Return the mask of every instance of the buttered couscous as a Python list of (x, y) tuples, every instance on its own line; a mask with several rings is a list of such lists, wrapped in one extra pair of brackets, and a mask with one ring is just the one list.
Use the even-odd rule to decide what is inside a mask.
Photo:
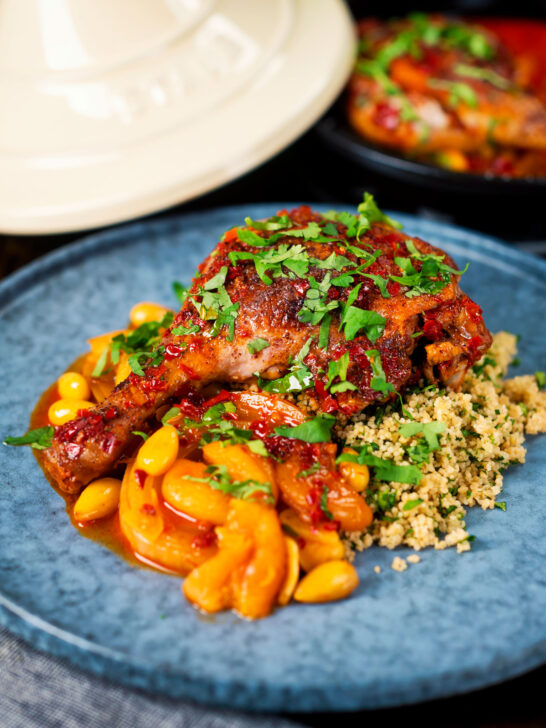
[[(403, 545), (419, 550), (429, 546), (438, 549), (455, 546), (459, 552), (470, 550), (473, 536), (466, 531), (465, 516), (467, 507), (478, 506), (484, 509), (499, 508), (506, 511), (507, 503), (501, 498), (504, 471), (512, 464), (524, 462), (526, 451), (524, 445), (525, 435), (546, 432), (546, 392), (539, 389), (543, 384), (541, 374), (503, 378), (516, 353), (516, 337), (506, 332), (497, 333), (487, 355), (468, 372), (460, 392), (441, 390), (434, 386), (424, 386), (405, 394), (402, 405), (389, 405), (371, 414), (365, 411), (340, 428), (338, 434), (348, 447), (365, 447), (375, 456), (399, 466), (415, 466), (423, 472), (418, 484), (372, 479), (367, 487), (367, 499), (375, 514), (372, 524), (364, 532), (344, 534), (349, 550), (363, 550), (375, 543), (390, 549)], [(393, 569), (403, 571), (407, 565), (394, 559)]]

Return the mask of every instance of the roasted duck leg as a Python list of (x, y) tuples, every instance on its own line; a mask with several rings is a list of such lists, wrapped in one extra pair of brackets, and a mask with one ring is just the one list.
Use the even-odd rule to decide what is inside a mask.
[(323, 217), (305, 206), (228, 232), (200, 267), (187, 298), (156, 350), (98, 406), (56, 429), (52, 447), (44, 451), (44, 465), (61, 489), (73, 492), (112, 469), (118, 460), (135, 446), (134, 430), (144, 430), (159, 408), (179, 400), (190, 387), (199, 389), (212, 382), (239, 385), (259, 377), (259, 385), (270, 392), (309, 391), (322, 411), (350, 415), (375, 402), (386, 401), (424, 373), (432, 380), (458, 387), (468, 366), (486, 352), (491, 340), (478, 307), (459, 290), (459, 273), (450, 257), (421, 240), (402, 234), (377, 208), (369, 196), (357, 215), (335, 212)]

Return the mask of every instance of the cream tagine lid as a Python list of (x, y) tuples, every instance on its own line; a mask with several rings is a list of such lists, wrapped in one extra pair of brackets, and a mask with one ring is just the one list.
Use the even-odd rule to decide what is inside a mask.
[(0, 231), (18, 233), (44, 233), (83, 229), (129, 219), (189, 199), (224, 184), (271, 157), (311, 126), (337, 96), (351, 70), (354, 48), (353, 28), (342, 0), (92, 0), (2, 0), (0, 12)]

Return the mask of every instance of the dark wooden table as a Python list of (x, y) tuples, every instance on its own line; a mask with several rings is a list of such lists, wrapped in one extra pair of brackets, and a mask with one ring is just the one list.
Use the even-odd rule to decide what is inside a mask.
[[(209, 195), (161, 213), (157, 216), (171, 216), (218, 206), (268, 201), (278, 202), (299, 201), (358, 204), (364, 189), (372, 191), (381, 207), (415, 213), (469, 227), (494, 235), (537, 253), (546, 253), (546, 230), (543, 207), (524, 199), (510, 201), (509, 205), (499, 206), (499, 201), (467, 198), (463, 195), (435, 195), (428, 191), (408, 187), (352, 168), (348, 163), (333, 157), (319, 145), (315, 135), (311, 132), (285, 152), (253, 173)], [(359, 727), (365, 724), (371, 728), (395, 721), (400, 725), (486, 728), (533, 727), (546, 726), (546, 702), (542, 692), (546, 685), (546, 666), (509, 682), (480, 691), (447, 699), (402, 708), (338, 716), (330, 715), (290, 716), (306, 725), (324, 728), (341, 722), (345, 728)], [(40, 237), (0, 236), (0, 279), (35, 258), (81, 237), (83, 233)]]

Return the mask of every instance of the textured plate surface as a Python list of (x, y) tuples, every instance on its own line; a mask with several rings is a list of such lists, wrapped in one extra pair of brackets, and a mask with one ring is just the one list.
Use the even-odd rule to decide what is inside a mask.
[[(546, 542), (544, 538), (546, 463), (543, 440), (530, 438), (527, 465), (511, 468), (504, 483), (508, 512), (471, 510), (468, 519), (469, 531), (477, 536), (471, 552), (460, 556), (452, 550), (422, 552), (422, 562), (399, 574), (389, 569), (394, 553), (376, 547), (356, 557), (362, 584), (350, 600), (321, 606), (292, 605), (255, 624), (243, 621), (230, 614), (205, 619), (182, 600), (179, 579), (130, 567), (104, 548), (77, 535), (64, 512), (64, 504), (46, 482), (28, 449), (0, 448), (0, 621), (39, 648), (64, 657), (85, 668), (152, 691), (254, 710), (341, 710), (403, 704), (472, 689), (514, 676), (546, 661)], [(0, 436), (23, 433), (37, 397), (86, 346), (85, 338), (125, 325), (130, 305), (147, 299), (174, 304), (169, 294), (172, 279), (186, 281), (223, 231), (251, 215), (255, 219), (275, 212), (278, 204), (216, 210), (176, 219), (136, 224), (97, 235), (49, 255), (11, 277), (0, 286), (0, 368), (4, 376), (0, 399)], [(503, 328), (521, 334), (519, 373), (544, 369), (546, 263), (467, 231), (397, 214), (408, 231), (446, 249), (460, 266), (469, 259), (471, 267), (463, 279), (464, 289), (484, 306), (486, 320), (494, 331)], [(372, 571), (377, 563), (383, 568), (379, 576)]]

